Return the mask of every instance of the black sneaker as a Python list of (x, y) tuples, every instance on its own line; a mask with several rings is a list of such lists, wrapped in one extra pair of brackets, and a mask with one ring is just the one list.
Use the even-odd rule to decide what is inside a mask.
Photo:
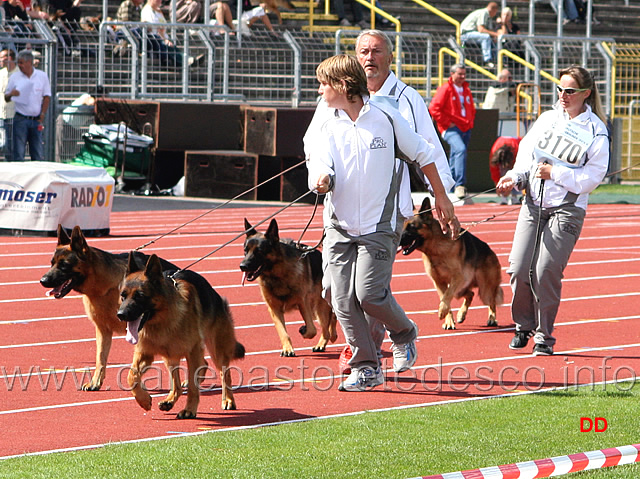
[(534, 333), (533, 331), (516, 331), (514, 337), (509, 344), (509, 348), (515, 350), (525, 348), (530, 338), (533, 337)]
[(542, 344), (536, 343), (533, 349), (533, 355), (536, 356), (548, 356), (553, 355), (553, 349), (552, 347), (545, 344)]

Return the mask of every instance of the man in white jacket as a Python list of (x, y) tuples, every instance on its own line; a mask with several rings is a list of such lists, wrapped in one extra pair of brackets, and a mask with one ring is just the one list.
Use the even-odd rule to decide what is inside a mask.
[(345, 391), (365, 391), (383, 383), (383, 377), (368, 318), (379, 318), (388, 330), (396, 348), (405, 354), (407, 369), (414, 364), (416, 357), (415, 342), (418, 333), (417, 326), (408, 318), (391, 293), (389, 288), (394, 258), (404, 218), (400, 213), (399, 200), (401, 172), (397, 168), (396, 157), (417, 163), (429, 180), (436, 199), (436, 212), (444, 230), (453, 225), (455, 214), (433, 160), (433, 147), (417, 134), (394, 108), (370, 103), (364, 71), (355, 58), (345, 55), (337, 55), (322, 62), (318, 67), (319, 92), (331, 113), (308, 134), (310, 143), (318, 147), (309, 154), (309, 187), (322, 194), (326, 193), (324, 213), (325, 234), (324, 248), (331, 293), (331, 303), (353, 353), (350, 363), (351, 373), (339, 388)]
[[(433, 147), (433, 159), (445, 190), (450, 192), (454, 184), (447, 158), (423, 98), (417, 91), (397, 78), (390, 68), (393, 61), (393, 44), (387, 35), (379, 30), (365, 30), (358, 35), (356, 42), (356, 58), (364, 69), (367, 79), (367, 86), (371, 102), (385, 104), (398, 110), (411, 127)], [(405, 218), (411, 217), (413, 213), (409, 167), (399, 158), (396, 163), (398, 169), (401, 173), (399, 197), (400, 213)], [(332, 112), (325, 101), (321, 100), (304, 139), (305, 152), (308, 159), (312, 152), (318, 149), (312, 145), (312, 139), (319, 126)], [(380, 358), (382, 345), (385, 335), (385, 330), (381, 322), (369, 317), (372, 335)], [(407, 370), (407, 358), (403, 356), (405, 352), (392, 345), (394, 357), (394, 371), (401, 372)], [(325, 294), (329, 302), (329, 282), (325, 270)], [(351, 353), (347, 345), (341, 357), (342, 364)], [(423, 178), (428, 185), (428, 179)]]

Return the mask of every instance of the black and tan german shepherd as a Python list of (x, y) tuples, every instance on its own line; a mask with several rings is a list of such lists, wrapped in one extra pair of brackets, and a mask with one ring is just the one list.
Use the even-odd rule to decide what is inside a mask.
[[(119, 288), (127, 269), (128, 253), (113, 254), (88, 245), (80, 227), (75, 225), (70, 238), (60, 224), (57, 230), (58, 242), (51, 261), (51, 268), (40, 279), (41, 286), (54, 289), (46, 293), (60, 299), (73, 290), (83, 295), (83, 302), (87, 316), (94, 323), (96, 331), (96, 367), (92, 380), (81, 387), (86, 391), (98, 391), (102, 385), (105, 377), (108, 357), (114, 333), (124, 334), (126, 328), (116, 315), (119, 304)], [(142, 267), (146, 264), (148, 256), (137, 251), (135, 258)], [(177, 270), (178, 267), (162, 259), (163, 268)]]
[(240, 264), (240, 270), (244, 273), (243, 282), (245, 278), (249, 281), (257, 280), (280, 339), (282, 347), (281, 356), (292, 357), (296, 355), (285, 325), (285, 313), (298, 309), (305, 323), (299, 330), (300, 334), (307, 339), (313, 338), (317, 332), (314, 319), (318, 321), (321, 327), (321, 336), (313, 351), (318, 352), (324, 351), (328, 343), (337, 340), (336, 317), (331, 307), (322, 297), (322, 254), (316, 250), (309, 251), (306, 255), (292, 240), (280, 239), (276, 220), (272, 219), (265, 234), (257, 232), (245, 218), (246, 238), (244, 244), (245, 257)]
[(204, 277), (190, 270), (168, 271), (163, 272), (159, 258), (152, 254), (144, 268), (140, 268), (131, 254), (127, 270), (120, 292), (121, 305), (117, 313), (118, 318), (127, 325), (127, 340), (136, 346), (128, 379), (129, 385), (138, 404), (145, 410), (151, 410), (151, 396), (143, 386), (142, 377), (146, 370), (153, 362), (155, 355), (162, 355), (171, 375), (171, 389), (167, 397), (159, 405), (160, 410), (170, 411), (182, 393), (179, 369), (181, 359), (186, 357), (188, 368), (187, 403), (185, 408), (177, 415), (178, 419), (196, 418), (199, 401), (199, 379), (203, 374), (205, 365), (204, 348), (205, 345), (220, 376), (222, 385), (222, 410), (236, 409), (232, 388), (229, 366), (232, 360), (245, 358), (245, 347), (236, 340), (233, 321), (228, 304), (211, 286)]
[(477, 288), (481, 301), (489, 307), (488, 326), (497, 326), (496, 307), (503, 302), (503, 294), (501, 285), (501, 266), (496, 255), (487, 244), (469, 232), (465, 232), (455, 240), (442, 232), (439, 222), (432, 215), (430, 202), (428, 196), (423, 202), (419, 213), (406, 221), (400, 240), (400, 245), (403, 255), (407, 255), (417, 249), (423, 253), (423, 260), (427, 274), (432, 278), (440, 299), (439, 310), (439, 319), (444, 320), (443, 329), (456, 329), (451, 312), (451, 299), (464, 297), (463, 304), (457, 314), (457, 322), (461, 323), (465, 320), (468, 309), (474, 296), (473, 288)]

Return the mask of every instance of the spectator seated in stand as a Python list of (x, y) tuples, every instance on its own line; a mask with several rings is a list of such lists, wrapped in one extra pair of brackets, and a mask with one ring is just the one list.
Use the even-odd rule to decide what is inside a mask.
[[(148, 32), (148, 48), (154, 55), (160, 58), (161, 65), (181, 68), (183, 64), (183, 57), (176, 46), (169, 37), (165, 28), (161, 27), (149, 27)], [(147, 2), (141, 11), (141, 21), (151, 23), (167, 23), (164, 15), (161, 9), (162, 4), (162, 0), (147, 0)]]
[(463, 46), (469, 43), (474, 43), (479, 44), (482, 50), (482, 54), (485, 67), (491, 69), (495, 67), (494, 61), (496, 56), (495, 49), (495, 41), (499, 35), (496, 19), (498, 14), (498, 3), (495, 1), (490, 1), (485, 8), (476, 10), (467, 15), (460, 25), (461, 35), (461, 41)]
[(20, 0), (4, 0), (1, 5), (4, 12), (4, 26), (15, 36), (27, 35), (34, 29), (30, 22), (30, 18), (24, 6)]
[(482, 108), (485, 109), (497, 109), (502, 113), (513, 113), (515, 110), (516, 83), (512, 81), (513, 77), (509, 69), (503, 69), (498, 76), (498, 81), (487, 89)]
[[(210, 24), (215, 25), (224, 26), (224, 25), (228, 26), (230, 30), (234, 31), (235, 27), (233, 23), (233, 17), (231, 9), (228, 3), (222, 1), (218, 1), (210, 4), (210, 18), (211, 16)], [(222, 33), (220, 30), (216, 34)]]
[[(119, 6), (116, 15), (117, 22), (140, 22), (141, 20), (142, 0), (123, 0)], [(125, 35), (120, 27), (117, 27), (115, 40), (117, 43), (113, 50), (114, 56), (121, 56), (127, 53), (129, 45)], [(136, 38), (140, 38), (141, 34), (139, 28), (134, 28), (130, 30)]]
[[(238, 32), (247, 36), (251, 36), (250, 29), (259, 19), (263, 23), (269, 32), (277, 36), (272, 24), (267, 14), (269, 12), (274, 13), (277, 17), (279, 25), (283, 24), (281, 15), (276, 0), (262, 0), (259, 4), (255, 4), (250, 0), (242, 0), (242, 8), (243, 12), (238, 24)], [(280, 0), (280, 2), (285, 4), (289, 8), (295, 8), (288, 1)]]

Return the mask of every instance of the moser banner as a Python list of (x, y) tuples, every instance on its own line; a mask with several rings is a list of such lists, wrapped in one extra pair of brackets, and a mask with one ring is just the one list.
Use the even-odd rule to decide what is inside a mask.
[(0, 229), (47, 232), (56, 232), (59, 223), (68, 230), (77, 225), (84, 229), (106, 235), (109, 231), (109, 222), (113, 199), (115, 180), (102, 168), (79, 166), (50, 162), (1, 162), (0, 167)]

